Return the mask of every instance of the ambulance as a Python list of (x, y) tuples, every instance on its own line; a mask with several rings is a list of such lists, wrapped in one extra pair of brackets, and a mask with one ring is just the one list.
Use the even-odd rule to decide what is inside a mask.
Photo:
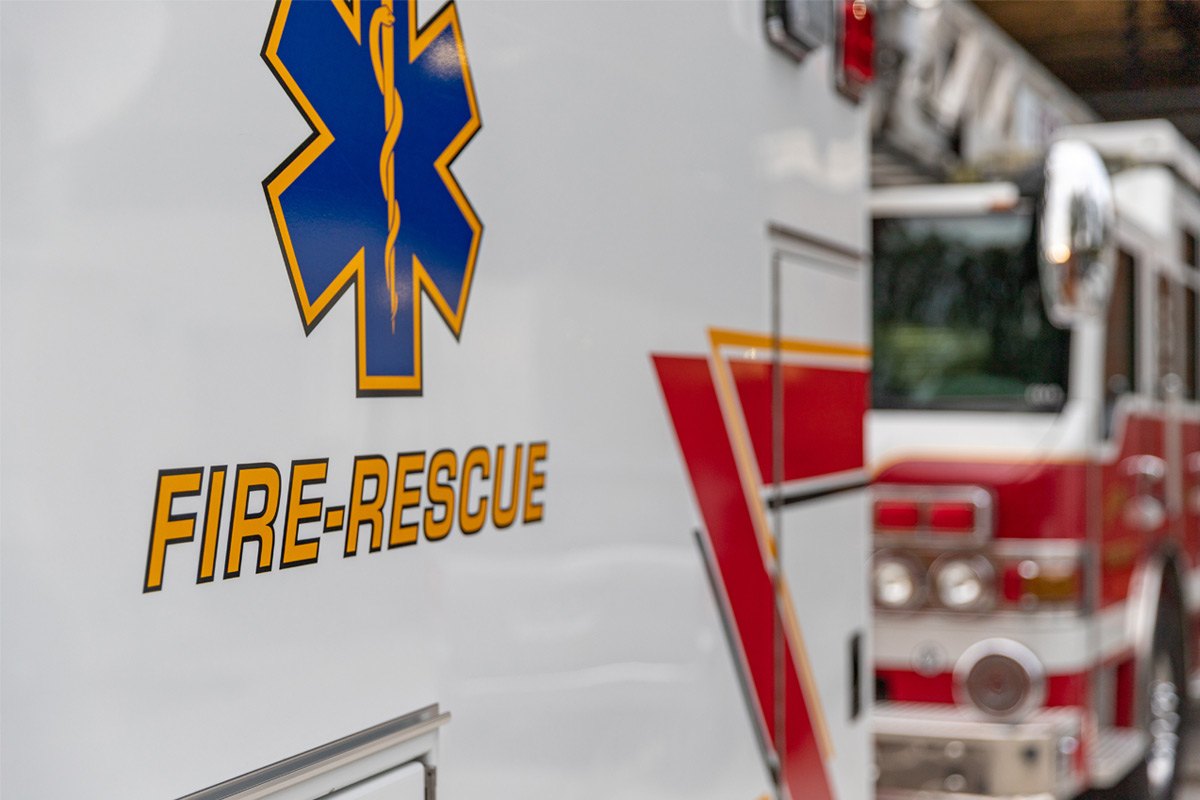
[(873, 478), (876, 773), (881, 798), (1069, 798), (1087, 789), (1112, 790), (1111, 796), (1163, 800), (1175, 796), (1200, 627), (1200, 256), (1200, 154), (1166, 121), (1063, 126), (1041, 165), (1009, 181), (881, 188), (873, 194), (873, 380), (868, 442)]
[(873, 75), (872, 9), (861, 0), (654, 3), (314, 0), (183, 2), (2, 2), (0, 19), (0, 792), (7, 798), (427, 800), (431, 798), (871, 798), (869, 508), (862, 427), (870, 366), (867, 88)]

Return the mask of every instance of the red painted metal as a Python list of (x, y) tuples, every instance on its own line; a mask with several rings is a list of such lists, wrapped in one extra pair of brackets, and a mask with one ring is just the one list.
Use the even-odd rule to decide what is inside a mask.
[(1083, 463), (1037, 463), (940, 460), (912, 460), (898, 463), (884, 469), (876, 478), (877, 483), (933, 485), (978, 485), (992, 491), (995, 497), (995, 535), (999, 538), (1026, 539), (1053, 538), (1080, 539), (1086, 535), (1085, 510), (1086, 469)]
[[(783, 470), (785, 481), (799, 480), (863, 468), (864, 460), (864, 437), (863, 420), (867, 404), (868, 374), (862, 369), (835, 369), (787, 364), (783, 366), (784, 451)], [(773, 365), (764, 361), (731, 361), (730, 366), (763, 483), (773, 483), (772, 446), (772, 421)]]
[[(914, 671), (898, 669), (878, 669), (875, 676), (884, 684), (884, 694), (888, 700), (900, 702), (955, 703), (953, 672), (943, 672), (927, 676)], [(1046, 695), (1044, 705), (1048, 707), (1061, 707), (1084, 706), (1088, 704), (1088, 676), (1086, 672), (1067, 674), (1051, 675), (1046, 678)]]
[(1115, 725), (1126, 727), (1134, 726), (1135, 668), (1135, 659), (1131, 657), (1118, 664), (1116, 668), (1114, 716)]
[[(777, 726), (774, 704), (774, 630), (775, 608), (772, 582), (747, 501), (741, 485), (737, 464), (706, 358), (655, 356), (654, 362), (715, 558), (752, 685), (756, 714), (767, 742), (774, 742)], [(784, 730), (783, 777), (793, 800), (831, 800), (832, 792), (817, 738), (811, 706), (795, 670), (790, 644), (784, 678), (785, 723)]]

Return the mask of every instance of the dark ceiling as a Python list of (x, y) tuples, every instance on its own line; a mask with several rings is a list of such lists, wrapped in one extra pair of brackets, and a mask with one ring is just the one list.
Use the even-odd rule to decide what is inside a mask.
[(1108, 120), (1167, 118), (1200, 148), (1200, 0), (977, 0), (976, 5), (1104, 118)]

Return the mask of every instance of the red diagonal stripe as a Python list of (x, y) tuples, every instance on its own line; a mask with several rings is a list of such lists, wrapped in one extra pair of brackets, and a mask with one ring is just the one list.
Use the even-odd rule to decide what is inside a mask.
[[(767, 741), (775, 742), (774, 693), (774, 615), (773, 588), (747, 501), (741, 487), (737, 463), (706, 358), (655, 356), (654, 362), (713, 552), (751, 680), (759, 724), (765, 726)], [(830, 800), (832, 794), (819, 748), (808, 701), (796, 673), (789, 642), (785, 680), (786, 733), (783, 778), (793, 800)]]
[[(782, 367), (784, 424), (783, 431), (783, 480), (788, 481), (801, 480), (829, 474), (862, 469), (864, 457), (864, 416), (867, 402), (868, 373), (861, 369), (833, 368), (788, 364)], [(735, 361), (729, 364), (760, 473), (765, 483), (773, 483), (772, 444), (773, 365), (762, 361)]]

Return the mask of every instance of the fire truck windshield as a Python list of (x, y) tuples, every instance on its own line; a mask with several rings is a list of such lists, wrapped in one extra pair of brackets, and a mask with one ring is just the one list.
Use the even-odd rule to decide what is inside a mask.
[(1033, 240), (1033, 215), (1028, 209), (1015, 212), (982, 216), (877, 219), (874, 224), (873, 325), (873, 405), (877, 408), (1006, 411), (1059, 411), (1067, 392), (1069, 333), (1054, 327), (1045, 314)]

